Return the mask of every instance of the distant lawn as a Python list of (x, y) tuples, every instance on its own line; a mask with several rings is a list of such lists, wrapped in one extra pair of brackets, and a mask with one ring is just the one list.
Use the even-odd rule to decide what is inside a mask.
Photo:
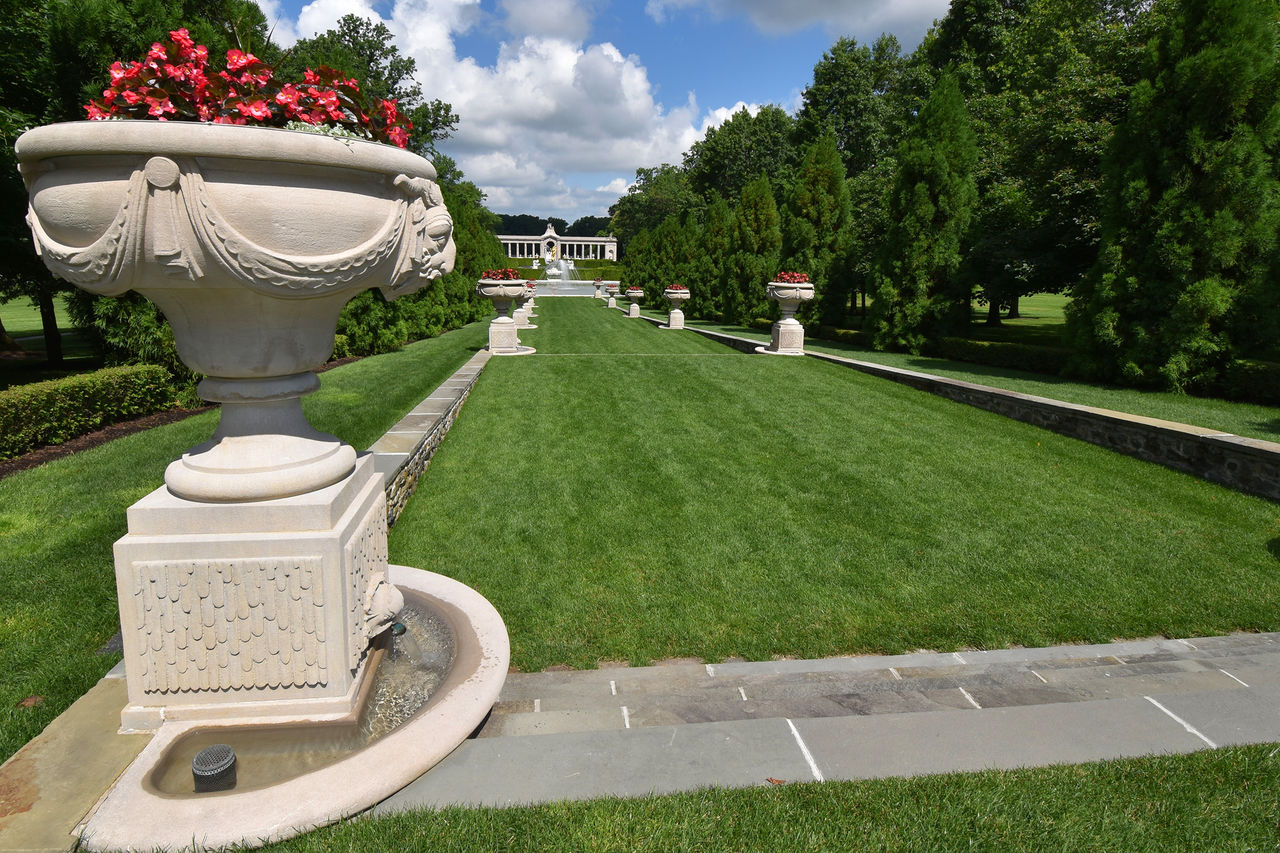
[[(20, 297), (4, 302), (0, 302), (0, 320), (9, 334), (14, 337), (42, 335), (43, 329), (39, 309), (26, 297)], [(55, 314), (60, 330), (71, 330), (72, 324), (66, 309), (65, 300), (60, 296), (54, 298)]]
[[(821, 339), (810, 334), (806, 334), (806, 349), (960, 380), (1063, 401), (1220, 430), (1227, 433), (1280, 442), (1280, 408), (1179, 394), (1096, 385), (1072, 381), (1053, 376), (904, 353), (885, 353)], [(767, 342), (770, 334), (745, 327), (687, 320), (688, 325)]]
[(915, 650), (1032, 646), (1156, 635), (1182, 636), (1280, 628), (1280, 575), (1277, 571), (1280, 513), (1274, 504), (903, 386), (814, 360), (740, 354), (689, 332), (667, 332), (586, 299), (543, 299), (537, 329), (523, 334), (539, 355), (493, 360), (390, 538), (392, 560), (447, 574), (474, 586), (494, 602), (511, 630), (514, 664), (525, 670), (619, 659), (641, 664), (668, 657), (769, 659)]
[[(99, 656), (95, 651), (119, 630), (111, 544), (126, 533), (126, 507), (162, 484), (165, 466), (188, 448), (209, 438), (217, 422), (214, 411), (170, 425), (127, 436), (88, 451), (0, 479), (0, 587), (4, 607), (0, 608), (0, 761), (8, 757), (95, 683), (119, 658), (118, 654)], [(335, 434), (361, 449), (366, 448), (485, 344), (487, 324), (478, 323), (440, 337), (412, 344), (400, 352), (365, 359), (321, 374), (322, 390), (304, 400), (304, 408), (315, 427)], [(18, 707), (27, 696), (44, 697), (37, 707)]]
[(1007, 319), (1002, 311), (1002, 320), (999, 326), (986, 326), (987, 313), (985, 307), (975, 304), (968, 336), (976, 340), (1011, 341), (1042, 346), (1065, 347), (1065, 307), (1070, 300), (1065, 294), (1036, 294), (1019, 300), (1019, 318)]
[(512, 808), (452, 808), (351, 820), (264, 849), (277, 853), (356, 853), (387, 849), (490, 853), (555, 853), (573, 851), (600, 853), (703, 853), (707, 851), (927, 851), (956, 850), (1075, 851), (1150, 851), (1275, 850), (1279, 820), (1280, 757), (1271, 745), (1205, 751), (1183, 756), (1157, 756), (1080, 765), (853, 782), (810, 783), (737, 790), (710, 789), (659, 797), (596, 800)]
[(23, 360), (0, 359), (0, 389), (15, 385), (47, 380), (98, 369), (103, 365), (84, 338), (75, 330), (67, 313), (64, 299), (59, 295), (54, 301), (58, 325), (63, 334), (63, 365), (55, 370), (45, 365), (45, 344), (39, 310), (28, 298), (23, 297), (0, 303), (0, 317), (8, 334), (16, 339), (26, 356)]

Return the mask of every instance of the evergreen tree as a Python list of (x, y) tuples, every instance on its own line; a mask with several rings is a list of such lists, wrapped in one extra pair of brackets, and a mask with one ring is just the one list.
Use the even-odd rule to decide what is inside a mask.
[(846, 312), (849, 300), (849, 283), (842, 270), (849, 243), (852, 209), (844, 168), (833, 133), (827, 132), (806, 148), (803, 161), (787, 196), (782, 213), (783, 268), (808, 273), (815, 290), (814, 302), (804, 306), (803, 320), (807, 321), (819, 308), (825, 317), (842, 318)]
[(1280, 295), (1276, 265), (1277, 231), (1280, 227), (1280, 184), (1277, 180), (1277, 150), (1280, 145), (1280, 81), (1277, 74), (1277, 5), (1275, 0), (1185, 0), (1167, 16), (1163, 29), (1150, 43), (1144, 77), (1132, 89), (1127, 117), (1115, 132), (1104, 171), (1105, 202), (1101, 249), (1097, 263), (1075, 290), (1067, 319), (1081, 368), (1105, 379), (1177, 389), (1212, 379), (1232, 358), (1274, 344)]
[(725, 322), (744, 324), (767, 315), (766, 284), (778, 271), (782, 243), (779, 212), (766, 175), (762, 174), (745, 186), (731, 225), (727, 260), (721, 278), (721, 294)]
[(705, 210), (688, 279), (682, 282), (690, 288), (690, 298), (683, 309), (689, 318), (708, 319), (722, 319), (724, 309), (718, 298), (722, 294), (718, 285), (724, 274), (724, 267), (728, 256), (734, 211), (725, 199), (717, 193), (712, 193)]
[(871, 317), (874, 344), (879, 348), (918, 351), (960, 321), (968, 319), (970, 292), (956, 283), (961, 257), (961, 248), (977, 197), (973, 172), (977, 154), (974, 134), (956, 79), (950, 73), (942, 75), (898, 151), (898, 168), (889, 202), (890, 226), (878, 260)]

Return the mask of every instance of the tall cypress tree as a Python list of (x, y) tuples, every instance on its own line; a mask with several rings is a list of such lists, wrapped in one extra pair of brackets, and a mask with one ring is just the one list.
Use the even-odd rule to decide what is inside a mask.
[(1232, 358), (1274, 341), (1280, 292), (1276, 264), (1277, 231), (1280, 227), (1280, 186), (1276, 158), (1280, 137), (1280, 82), (1277, 75), (1277, 3), (1273, 0), (1186, 0), (1171, 9), (1163, 29), (1150, 45), (1144, 76), (1132, 90), (1127, 117), (1116, 130), (1104, 169), (1104, 212), (1101, 249), (1096, 265), (1074, 290), (1068, 318), (1080, 368), (1104, 379), (1179, 389), (1212, 379)]
[(783, 266), (791, 270), (808, 273), (815, 289), (815, 302), (822, 306), (824, 315), (839, 318), (846, 314), (849, 298), (849, 285), (840, 268), (847, 252), (852, 209), (844, 168), (833, 133), (827, 132), (806, 148), (796, 179), (789, 191), (782, 212)]
[(746, 323), (755, 318), (765, 316), (768, 304), (765, 295), (765, 283), (777, 272), (782, 242), (778, 211), (768, 177), (762, 174), (745, 186), (730, 229), (729, 254), (722, 277), (723, 310), (726, 322)]
[(874, 344), (879, 348), (919, 352), (961, 316), (967, 321), (970, 294), (957, 280), (962, 245), (977, 198), (974, 170), (977, 154), (975, 136), (955, 77), (948, 72), (939, 79), (898, 151), (898, 168), (889, 201), (889, 225), (872, 283), (874, 298), (870, 319)]

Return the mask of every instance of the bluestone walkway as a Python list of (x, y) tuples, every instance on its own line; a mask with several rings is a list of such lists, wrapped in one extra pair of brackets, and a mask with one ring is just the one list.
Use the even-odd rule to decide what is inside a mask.
[(1069, 763), (1280, 740), (1280, 634), (1241, 634), (1188, 640), (1152, 639), (1091, 646), (719, 664), (684, 663), (662, 666), (510, 675), (491, 717), (480, 731), (435, 768), (375, 809), (379, 812), (453, 805), (507, 805), (608, 796), (634, 796), (690, 790), (706, 786), (737, 787), (801, 781), (858, 779)]

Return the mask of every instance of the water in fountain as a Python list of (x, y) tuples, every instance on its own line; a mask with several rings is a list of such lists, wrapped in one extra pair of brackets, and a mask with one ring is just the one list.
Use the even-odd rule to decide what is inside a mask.
[(150, 774), (147, 786), (166, 796), (196, 796), (190, 764), (197, 753), (215, 743), (226, 743), (235, 750), (239, 791), (262, 788), (332, 764), (390, 733), (424, 707), (448, 672), (455, 655), (454, 635), (447, 622), (417, 595), (405, 593), (406, 605), (396, 617), (405, 630), (398, 635), (390, 630), (383, 634), (381, 656), (365, 706), (358, 721), (248, 727), (215, 727), (194, 731), (175, 742)]

